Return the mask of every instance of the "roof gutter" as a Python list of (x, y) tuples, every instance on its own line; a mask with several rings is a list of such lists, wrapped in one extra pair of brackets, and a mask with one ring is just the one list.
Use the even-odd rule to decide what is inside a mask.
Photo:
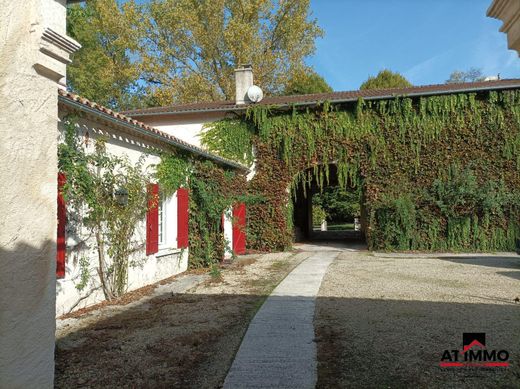
[(146, 137), (151, 138), (170, 145), (211, 160), (219, 164), (234, 168), (246, 172), (250, 171), (247, 167), (241, 164), (237, 163), (207, 152), (197, 147), (188, 145), (149, 131), (132, 124), (113, 117), (105, 113), (72, 100), (66, 97), (59, 95), (58, 100), (66, 105), (78, 110), (87, 112), (94, 115), (102, 118), (108, 121), (136, 132)]
[[(400, 97), (415, 97), (441, 95), (469, 92), (475, 92), (497, 90), (511, 89), (520, 88), (520, 84), (472, 88), (462, 88), (446, 91), (417, 92), (406, 94), (394, 94), (386, 95), (361, 97), (363, 96), (335, 99), (314, 101), (276, 104), (278, 103), (267, 104), (264, 105), (278, 108), (288, 108), (302, 106), (314, 106), (327, 101), (331, 103), (344, 103), (357, 101), (361, 98), (364, 100), (383, 100), (392, 99)], [(133, 114), (130, 112), (124, 114), (133, 118), (137, 118), (147, 116), (178, 115), (195, 113), (218, 112), (230, 112), (245, 111), (250, 107), (256, 105), (263, 105), (265, 104), (247, 104), (242, 107), (217, 108), (197, 109), (181, 111), (168, 111), (145, 113), (139, 113)]]

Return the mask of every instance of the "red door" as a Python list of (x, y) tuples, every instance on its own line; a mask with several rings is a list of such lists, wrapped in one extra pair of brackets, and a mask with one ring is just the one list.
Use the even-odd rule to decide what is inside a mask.
[(65, 229), (67, 220), (66, 213), (66, 205), (65, 200), (62, 193), (66, 180), (65, 174), (60, 172), (58, 175), (57, 209), (57, 251), (56, 258), (57, 262), (56, 267), (56, 278), (63, 278), (65, 274), (66, 246), (66, 229)]
[(177, 191), (178, 209), (178, 225), (177, 248), (189, 248), (189, 193), (187, 189), (183, 188), (179, 188)]
[(154, 254), (158, 252), (158, 244), (159, 240), (158, 235), (158, 212), (159, 190), (159, 184), (149, 184), (148, 189), (148, 210), (146, 218), (146, 255), (150, 255)]
[(238, 203), (233, 209), (233, 213), (232, 244), (232, 248), (235, 254), (239, 255), (245, 253), (246, 249), (246, 207), (244, 203)]

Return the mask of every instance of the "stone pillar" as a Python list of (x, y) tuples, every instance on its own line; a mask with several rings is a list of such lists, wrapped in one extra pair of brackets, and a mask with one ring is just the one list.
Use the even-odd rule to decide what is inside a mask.
[(30, 0), (22, 1), (0, 0), (0, 154), (1, 165), (0, 174), (0, 207), (2, 214), (0, 220), (0, 388), (52, 388), (54, 372), (56, 228), (58, 107), (57, 102), (58, 83), (64, 79), (69, 55), (80, 46), (65, 35), (66, 11), (65, 0)]

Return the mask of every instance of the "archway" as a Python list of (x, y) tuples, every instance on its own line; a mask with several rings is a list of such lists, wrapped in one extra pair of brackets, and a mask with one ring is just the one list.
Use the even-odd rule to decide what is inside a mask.
[[(298, 180), (291, 190), (292, 194), (293, 221), (295, 242), (316, 241), (340, 241), (365, 242), (365, 235), (364, 210), (362, 197), (362, 185), (360, 180), (340, 180), (338, 176), (338, 170), (334, 163), (326, 166), (312, 167), (301, 173), (300, 177), (306, 177), (306, 179)], [(347, 181), (342, 186), (341, 181)]]

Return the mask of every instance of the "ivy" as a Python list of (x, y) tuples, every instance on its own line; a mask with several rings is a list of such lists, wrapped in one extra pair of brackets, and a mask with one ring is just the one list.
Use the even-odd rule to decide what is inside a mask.
[(162, 153), (161, 161), (156, 167), (156, 174), (161, 190), (166, 193), (172, 193), (181, 187), (189, 188), (189, 208), (190, 212), (189, 225), (189, 264), (191, 268), (211, 267), (219, 262), (223, 257), (226, 249), (229, 249), (230, 242), (224, 240), (222, 220), (222, 215), (239, 202), (251, 203), (255, 201), (254, 197), (247, 194), (245, 177), (241, 174), (234, 171), (228, 170), (209, 161), (203, 161), (181, 155)]
[[(71, 116), (64, 121), (64, 142), (59, 145), (58, 150), (59, 170), (66, 174), (66, 183), (62, 191), (67, 201), (69, 218), (73, 220), (74, 235), (81, 236), (83, 226), (94, 236), (98, 258), (98, 274), (106, 299), (110, 300), (121, 295), (126, 291), (128, 276), (129, 258), (142, 247), (142, 243), (135, 235), (136, 228), (146, 215), (148, 200), (146, 186), (150, 179), (144, 167), (145, 154), (134, 164), (126, 158), (113, 155), (106, 150), (105, 139), (101, 138), (97, 139), (92, 152), (87, 152), (79, 142), (76, 126), (77, 118)], [(82, 257), (80, 261), (81, 273), (78, 289), (84, 289), (90, 276), (86, 259)], [(128, 196), (126, 204), (120, 204), (115, 193), (122, 189)]]
[(321, 190), (329, 184), (331, 164), (336, 166), (339, 187), (361, 186), (368, 244), (371, 249), (478, 250), (513, 249), (520, 222), (520, 207), (515, 194), (520, 185), (520, 91), (509, 91), (456, 94), (415, 98), (405, 97), (376, 101), (359, 101), (342, 105), (325, 102), (317, 107), (280, 109), (272, 106), (252, 106), (242, 118), (233, 120), (232, 126), (222, 122), (212, 126), (211, 138), (220, 140), (211, 144), (212, 150), (232, 155), (234, 133), (238, 134), (240, 147), (234, 158), (252, 151), (256, 164), (256, 174), (249, 186), (250, 191), (263, 195), (265, 200), (253, 208), (249, 223), (250, 241), (254, 249), (284, 249), (291, 245), (291, 219), (287, 216), (291, 197), (286, 191), (302, 185), (307, 188), (315, 180)]

